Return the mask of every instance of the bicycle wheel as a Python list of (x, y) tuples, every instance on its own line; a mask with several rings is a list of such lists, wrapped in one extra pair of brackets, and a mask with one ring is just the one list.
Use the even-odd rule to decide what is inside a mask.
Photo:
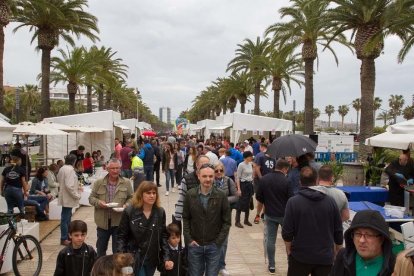
[(42, 266), (42, 252), (40, 244), (38, 240), (34, 237), (30, 235), (24, 235), (18, 239), (15, 245), (12, 258), (13, 270), (16, 276), (39, 276)]

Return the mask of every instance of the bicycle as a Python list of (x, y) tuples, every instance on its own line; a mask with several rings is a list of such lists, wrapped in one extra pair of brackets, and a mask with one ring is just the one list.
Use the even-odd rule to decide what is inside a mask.
[(0, 240), (6, 237), (6, 239), (1, 252), (0, 259), (0, 272), (5, 261), (7, 250), (12, 239), (14, 243), (14, 248), (12, 254), (12, 263), (13, 271), (16, 276), (39, 276), (42, 266), (42, 250), (39, 241), (34, 236), (28, 235), (23, 235), (17, 232), (17, 227), (14, 220), (14, 217), (19, 215), (0, 213), (0, 219), (7, 218), (8, 228), (0, 233)]

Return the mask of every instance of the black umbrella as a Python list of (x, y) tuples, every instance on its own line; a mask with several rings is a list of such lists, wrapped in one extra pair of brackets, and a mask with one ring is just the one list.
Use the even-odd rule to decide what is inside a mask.
[(297, 157), (310, 152), (315, 152), (317, 145), (313, 140), (305, 136), (296, 134), (291, 134), (282, 136), (273, 141), (271, 145), (268, 148), (267, 153), (271, 156), (275, 158), (290, 156)]

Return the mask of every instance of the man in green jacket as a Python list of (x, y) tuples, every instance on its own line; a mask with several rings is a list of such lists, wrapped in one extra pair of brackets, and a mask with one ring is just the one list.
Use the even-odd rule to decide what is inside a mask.
[(117, 159), (114, 158), (109, 161), (107, 167), (108, 173), (109, 174), (102, 179), (98, 179), (94, 184), (89, 199), (90, 204), (95, 207), (94, 214), (94, 219), (97, 226), (97, 241), (96, 245), (98, 258), (105, 255), (111, 235), (112, 237), (112, 252), (116, 252), (116, 244), (118, 227), (122, 214), (119, 209), (111, 209), (114, 207), (121, 207), (125, 208), (132, 198), (133, 192), (131, 182), (127, 179), (120, 176), (121, 168), (121, 162)]
[(201, 184), (197, 187), (189, 190), (186, 194), (184, 201), (183, 216), (183, 229), (184, 237), (188, 250), (188, 271), (189, 275), (200, 275), (213, 276), (218, 275), (219, 269), (220, 248), (225, 239), (228, 234), (231, 223), (230, 220), (230, 210), (227, 196), (221, 191), (213, 186), (214, 180), (214, 167), (209, 164), (203, 164), (198, 171), (198, 177)]

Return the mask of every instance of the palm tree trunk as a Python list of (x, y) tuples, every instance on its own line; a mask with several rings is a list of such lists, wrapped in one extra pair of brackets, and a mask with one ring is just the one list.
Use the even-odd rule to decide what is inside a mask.
[(75, 114), (75, 101), (76, 93), (69, 93), (69, 115)]
[(240, 111), (241, 113), (245, 113), (245, 104), (247, 103), (240, 103)]
[(41, 115), (41, 119), (45, 118), (50, 117), (50, 75), (51, 53), (51, 49), (47, 48), (42, 49), (41, 66), (41, 72), (42, 76), (41, 81), (41, 102), (42, 106)]
[(254, 115), (260, 115), (260, 87), (261, 81), (258, 80), (255, 85), (255, 93), (254, 98), (255, 96), (254, 103)]
[(342, 125), (341, 123), (342, 126), (342, 130), (344, 130), (344, 116), (342, 116)]
[(373, 108), (375, 85), (375, 58), (362, 58), (361, 61), (361, 70), (360, 74), (361, 82), (361, 107), (365, 107), (361, 109), (360, 139), (359, 146), (359, 154), (361, 159), (365, 159), (369, 151), (369, 147), (365, 145), (365, 140), (373, 135), (374, 120), (373, 113)]
[(331, 125), (331, 115), (329, 115), (328, 118), (328, 126), (330, 129)]
[(304, 129), (304, 134), (312, 134), (313, 132), (313, 77), (314, 59), (306, 59), (305, 62), (305, 96)]
[(4, 46), (5, 41), (4, 28), (3, 26), (0, 26), (0, 111), (1, 113), (5, 113), (4, 106), (4, 93), (3, 74), (4, 74), (3, 67)]
[(279, 101), (280, 103), (280, 90), (274, 90), (274, 96), (273, 113), (273, 117), (275, 118), (279, 118), (280, 116)]
[(91, 85), (87, 85), (87, 112), (92, 112), (92, 87)]
[(104, 99), (103, 96), (104, 98), (103, 92), (104, 94), (104, 88), (103, 84), (101, 84), (99, 85), (98, 94), (98, 110), (101, 111), (103, 110), (104, 106), (103, 107), (104, 103)]
[(112, 108), (111, 109), (112, 97), (112, 92), (108, 90), (107, 92), (106, 90), (106, 100), (105, 107), (107, 110), (111, 110)]
[(359, 125), (359, 112), (361, 111), (357, 111), (357, 116), (356, 129), (356, 133), (358, 133)]

